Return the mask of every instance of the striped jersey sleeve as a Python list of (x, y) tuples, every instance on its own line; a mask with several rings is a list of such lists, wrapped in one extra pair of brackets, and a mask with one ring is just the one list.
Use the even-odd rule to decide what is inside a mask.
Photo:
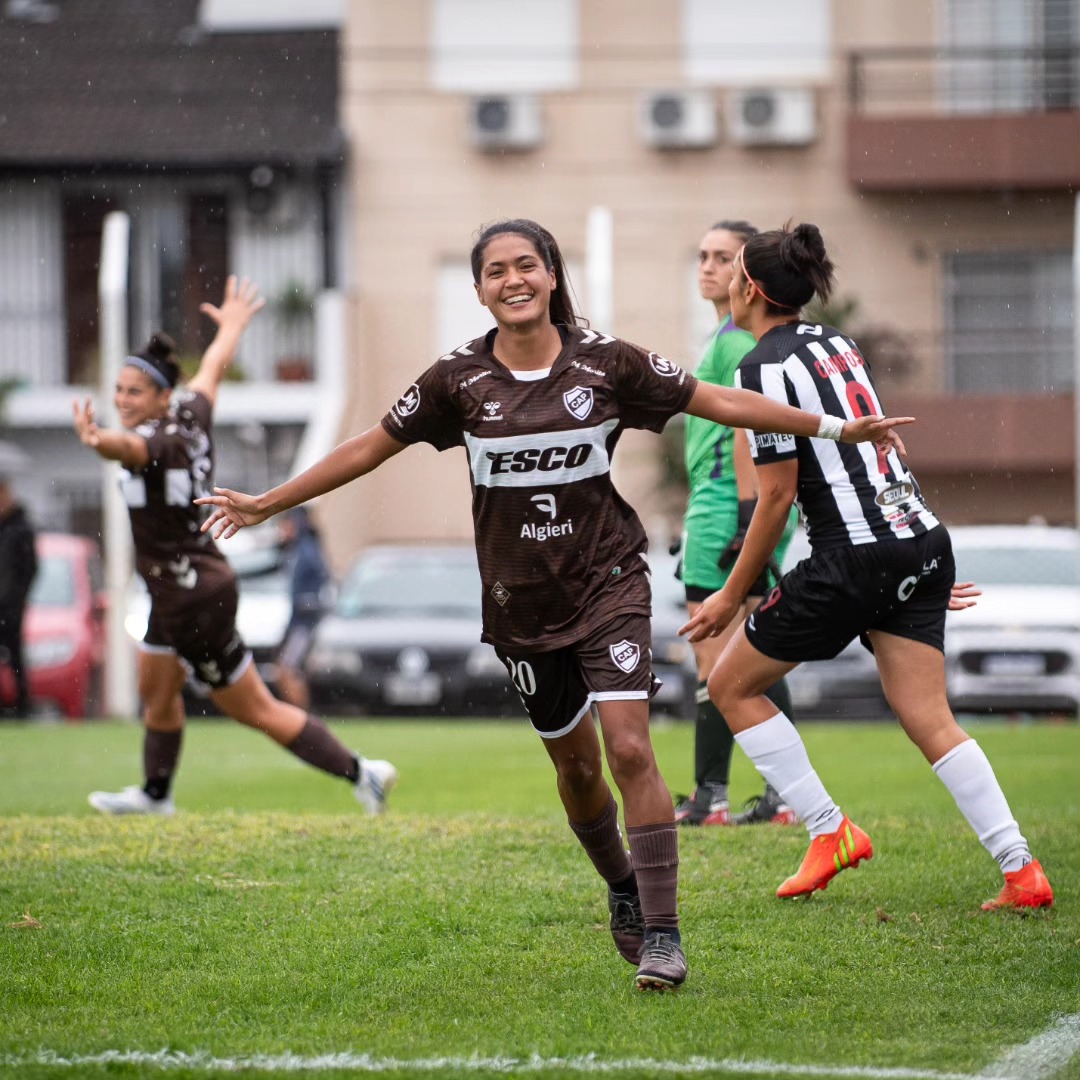
[[(822, 439), (754, 433), (750, 440), (756, 465), (796, 459), (799, 467), (797, 497), (814, 550), (921, 536), (938, 524), (913, 475), (894, 449), (883, 453), (872, 443), (849, 445)], [(885, 415), (869, 367), (853, 341), (832, 327), (794, 322), (770, 330), (739, 366), (739, 385), (817, 415), (829, 414), (849, 421), (865, 415)]]

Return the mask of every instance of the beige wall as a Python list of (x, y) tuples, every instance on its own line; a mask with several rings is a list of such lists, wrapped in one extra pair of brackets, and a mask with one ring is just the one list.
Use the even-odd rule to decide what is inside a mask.
[[(480, 154), (468, 142), (466, 97), (430, 89), (427, 0), (352, 0), (344, 41), (343, 114), (351, 146), (351, 237), (355, 294), (354, 375), (345, 434), (373, 425), (415, 376), (433, 361), (435, 275), (441, 258), (465, 258), (478, 225), (505, 216), (533, 216), (554, 231), (567, 255), (583, 262), (588, 208), (601, 203), (613, 209), (615, 229), (615, 319), (607, 329), (693, 366), (687, 345), (693, 300), (687, 293), (688, 267), (703, 229), (717, 216), (741, 216), (767, 228), (791, 218), (819, 223), (840, 270), (840, 293), (856, 295), (867, 320), (902, 328), (916, 339), (919, 364), (901, 390), (927, 392), (943, 386), (937, 347), (942, 332), (939, 261), (944, 252), (995, 246), (1067, 248), (1071, 244), (1072, 202), (1070, 195), (861, 195), (845, 182), (846, 50), (872, 45), (929, 44), (934, 39), (935, 5), (907, 0), (834, 0), (835, 80), (820, 89), (821, 138), (809, 148), (753, 150), (724, 141), (704, 151), (660, 152), (644, 146), (637, 129), (638, 100), (643, 91), (681, 87), (679, 5), (673, 0), (581, 0), (581, 89), (543, 95), (547, 137), (539, 151), (501, 156)], [(331, 551), (339, 565), (359, 546), (383, 539), (471, 535), (464, 452), (411, 448), (369, 477), (326, 500)], [(648, 521), (661, 511), (655, 495), (654, 436), (637, 434), (622, 447), (617, 482)]]

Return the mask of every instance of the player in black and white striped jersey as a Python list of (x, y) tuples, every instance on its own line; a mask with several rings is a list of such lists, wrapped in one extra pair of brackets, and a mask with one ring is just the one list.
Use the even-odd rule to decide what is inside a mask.
[[(946, 610), (969, 606), (970, 582), (957, 586), (949, 535), (930, 510), (896, 449), (888, 445), (840, 446), (793, 436), (753, 433), (751, 440), (759, 482), (759, 501), (740, 554), (725, 587), (705, 600), (683, 631), (694, 641), (718, 634), (730, 623), (775, 546), (795, 498), (806, 521), (812, 553), (784, 578), (735, 634), (709, 677), (709, 692), (747, 756), (806, 824), (812, 841), (798, 872), (779, 886), (779, 897), (807, 896), (824, 887), (841, 870), (873, 856), (871, 839), (837, 808), (813, 768), (797, 730), (762, 692), (803, 661), (834, 657), (857, 636), (875, 655), (885, 694), (908, 735), (926, 757), (1005, 876), (1003, 891), (983, 909), (1051, 906), (1054, 896), (1041, 866), (1033, 859), (984, 752), (957, 724), (947, 703), (943, 648)], [(883, 413), (867, 364), (854, 342), (831, 327), (803, 322), (799, 312), (814, 294), (827, 301), (835, 271), (816, 225), (803, 224), (752, 237), (740, 251), (729, 291), (734, 322), (754, 335), (758, 345), (741, 360), (738, 376), (743, 387), (816, 414), (855, 417)]]
[[(757, 465), (795, 458), (798, 463), (797, 499), (808, 524), (808, 536), (815, 551), (837, 546), (866, 544), (881, 540), (908, 539), (924, 535), (939, 524), (922, 497), (918, 485), (895, 449), (885, 454), (869, 443), (851, 449), (829, 442), (768, 435), (750, 441)], [(882, 408), (867, 365), (854, 342), (831, 327), (805, 323), (795, 319), (771, 328), (766, 339), (744, 357), (737, 374), (737, 385), (820, 414), (856, 416), (882, 415)]]

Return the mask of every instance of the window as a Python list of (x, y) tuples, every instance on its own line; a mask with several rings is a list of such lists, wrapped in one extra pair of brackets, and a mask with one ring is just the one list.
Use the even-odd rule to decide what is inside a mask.
[(292, 0), (201, 0), (198, 15), (199, 25), (213, 32), (243, 32), (284, 30), (337, 29), (343, 26), (346, 0), (305, 0), (301, 5)]
[(944, 103), (955, 112), (1020, 111), (1075, 105), (1080, 99), (1080, 62), (1076, 46), (1080, 43), (1080, 20), (1073, 0), (947, 0), (942, 10), (941, 38), (944, 45), (970, 53), (954, 58), (943, 70), (941, 89)]
[(476, 298), (471, 269), (467, 262), (447, 261), (440, 265), (438, 272), (436, 306), (436, 339), (433, 345), (438, 356), (484, 334), (494, 326), (494, 320)]
[(578, 0), (548, 0), (536, 5), (509, 4), (502, 0), (431, 0), (433, 68), (433, 83), (439, 89), (477, 93), (571, 89), (578, 84), (579, 23)]
[(1070, 391), (1074, 382), (1072, 308), (1073, 277), (1070, 252), (993, 252), (951, 255), (945, 259), (946, 355), (953, 390), (960, 393), (1049, 393)]
[(719, 3), (714, 0), (682, 0), (682, 35), (686, 76), (691, 82), (715, 85), (760, 85), (775, 82), (781, 84), (824, 80), (830, 76), (831, 6), (828, 0), (774, 0), (767, 4), (750, 5)]

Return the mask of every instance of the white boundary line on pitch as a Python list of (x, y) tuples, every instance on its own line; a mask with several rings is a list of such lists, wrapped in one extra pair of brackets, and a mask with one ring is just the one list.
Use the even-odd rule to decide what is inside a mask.
[(1080, 1013), (1059, 1017), (1053, 1025), (1027, 1043), (1010, 1050), (983, 1071), (975, 1074), (904, 1068), (786, 1064), (761, 1060), (691, 1058), (683, 1062), (651, 1059), (604, 1060), (591, 1055), (566, 1058), (452, 1057), (404, 1059), (349, 1053), (340, 1053), (306, 1057), (290, 1054), (219, 1058), (205, 1052), (188, 1053), (166, 1050), (151, 1052), (114, 1050), (93, 1054), (66, 1056), (46, 1049), (32, 1055), (0, 1055), (0, 1066), (14, 1068), (29, 1066), (82, 1067), (96, 1065), (135, 1065), (163, 1070), (194, 1069), (225, 1073), (246, 1070), (276, 1073), (337, 1070), (363, 1073), (448, 1071), (516, 1075), (555, 1070), (586, 1074), (644, 1071), (684, 1075), (722, 1072), (746, 1076), (778, 1075), (796, 1077), (847, 1078), (854, 1080), (1049, 1080), (1080, 1051)]

